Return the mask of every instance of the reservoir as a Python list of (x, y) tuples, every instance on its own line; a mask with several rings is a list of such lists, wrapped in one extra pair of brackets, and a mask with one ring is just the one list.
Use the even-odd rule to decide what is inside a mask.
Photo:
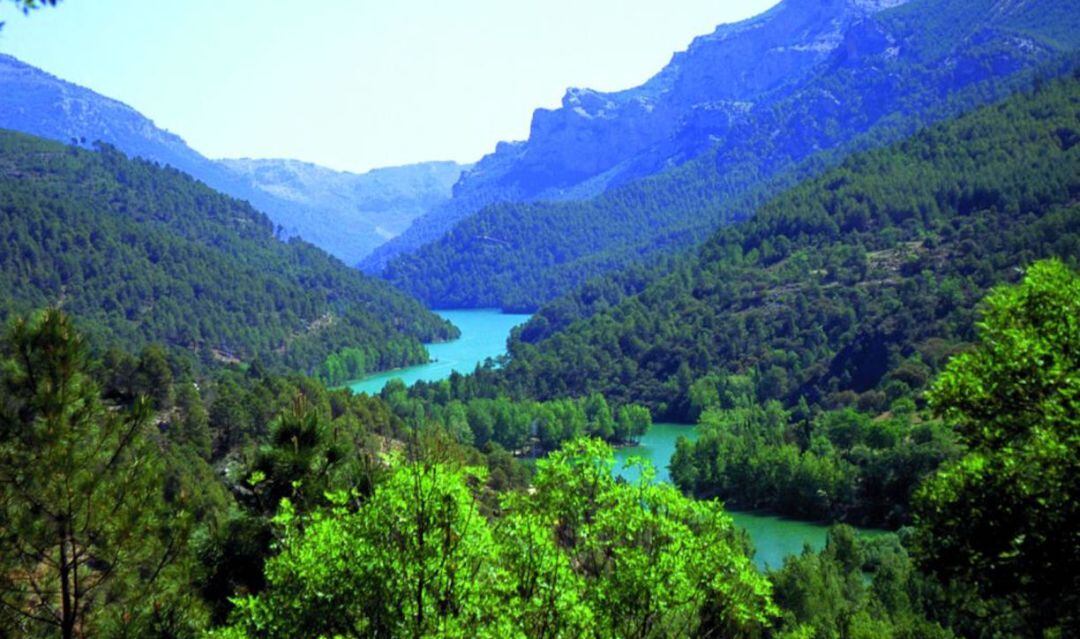
[[(789, 555), (801, 553), (805, 544), (816, 551), (824, 547), (828, 526), (816, 523), (790, 519), (769, 514), (733, 511), (728, 510), (735, 524), (748, 532), (755, 549), (754, 561), (761, 569), (782, 567), (784, 558)], [(691, 425), (664, 423), (655, 423), (636, 446), (616, 449), (616, 472), (630, 481), (636, 480), (639, 475), (636, 468), (623, 468), (624, 462), (631, 456), (644, 457), (656, 468), (656, 481), (671, 482), (668, 465), (673, 454), (679, 437), (696, 438), (696, 427)], [(879, 534), (878, 531), (865, 531), (865, 534)]]
[[(463, 374), (470, 373), (488, 358), (497, 357), (506, 353), (506, 341), (511, 330), (529, 319), (529, 315), (501, 313), (497, 308), (465, 310), (435, 311), (461, 329), (461, 337), (451, 342), (427, 345), (433, 361), (427, 364), (376, 374), (347, 385), (355, 392), (378, 394), (390, 379), (401, 379), (407, 386), (419, 381), (436, 381), (448, 378), (453, 370)], [(780, 568), (786, 555), (801, 553), (805, 543), (817, 550), (824, 546), (827, 529), (824, 525), (794, 520), (758, 513), (730, 512), (736, 524), (748, 532), (756, 550), (755, 561), (760, 568)], [(636, 474), (622, 469), (622, 462), (631, 455), (641, 456), (649, 460), (656, 469), (658, 481), (670, 481), (667, 467), (679, 436), (696, 437), (695, 426), (663, 423), (653, 425), (637, 446), (616, 449), (616, 459), (622, 475), (632, 480)]]
[(509, 336), (511, 329), (527, 321), (531, 315), (521, 314), (505, 314), (496, 309), (470, 309), (464, 310), (434, 311), (440, 316), (448, 320), (461, 330), (461, 337), (454, 341), (427, 345), (432, 361), (426, 364), (376, 374), (347, 385), (355, 392), (378, 394), (386, 383), (393, 379), (400, 379), (408, 386), (418, 381), (437, 381), (448, 378), (453, 371), (465, 374), (470, 373), (488, 358), (494, 358), (506, 353), (506, 341)]

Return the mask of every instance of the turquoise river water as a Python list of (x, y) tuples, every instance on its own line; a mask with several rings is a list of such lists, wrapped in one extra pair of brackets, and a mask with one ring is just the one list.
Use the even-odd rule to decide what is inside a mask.
[(435, 311), (438, 315), (450, 321), (461, 330), (461, 337), (455, 341), (426, 345), (433, 361), (427, 364), (377, 374), (347, 385), (355, 392), (378, 394), (387, 382), (393, 379), (401, 379), (407, 386), (419, 381), (436, 381), (448, 378), (453, 370), (463, 374), (472, 372), (476, 366), (488, 359), (499, 356), (506, 353), (506, 341), (512, 329), (528, 320), (530, 316), (519, 314), (504, 314), (495, 309)]
[[(452, 371), (469, 374), (483, 360), (505, 354), (506, 340), (512, 328), (525, 322), (530, 316), (505, 314), (493, 309), (437, 311), (439, 315), (449, 320), (461, 329), (461, 338), (451, 342), (428, 345), (433, 361), (427, 364), (379, 374), (348, 384), (353, 391), (377, 394), (390, 379), (402, 379), (407, 386), (417, 381), (436, 381), (449, 377)], [(818, 550), (825, 544), (827, 526), (756, 513), (730, 512), (736, 524), (747, 531), (756, 549), (755, 560), (759, 567), (779, 567), (787, 555), (800, 553), (806, 544)], [(621, 467), (626, 458), (635, 455), (648, 459), (657, 470), (656, 480), (670, 481), (667, 467), (679, 436), (696, 437), (694, 426), (656, 422), (637, 446), (622, 448), (616, 451), (621, 474), (631, 480), (636, 473)]]

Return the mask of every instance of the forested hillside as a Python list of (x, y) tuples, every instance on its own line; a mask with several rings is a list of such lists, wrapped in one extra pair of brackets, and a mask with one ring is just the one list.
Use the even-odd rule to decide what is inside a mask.
[(389, 262), (384, 275), (397, 286), (438, 307), (499, 307), (531, 310), (598, 275), (696, 243), (721, 224), (748, 217), (765, 198), (807, 176), (814, 176), (851, 152), (893, 142), (932, 122), (949, 118), (1029, 85), (1031, 74), (1052, 76), (1073, 64), (1080, 18), (1070, 2), (1022, 3), (993, 2), (957, 3), (920, 0), (861, 19), (843, 34), (843, 41), (812, 73), (760, 95), (744, 105), (747, 112), (722, 123), (710, 121), (707, 108), (698, 112), (696, 158), (687, 162), (686, 152), (661, 166), (677, 165), (651, 177), (613, 188), (597, 198), (581, 202), (497, 203), (462, 221), (440, 239)]
[[(437, 315), (390, 283), (368, 277), (285, 230), (261, 212), (172, 167), (133, 157), (109, 143), (56, 142), (0, 128), (0, 639), (687, 639), (1066, 639), (1080, 636), (1080, 19), (1075, 0), (783, 0), (764, 14), (704, 36), (643, 87), (614, 94), (572, 89), (561, 109), (538, 112), (530, 142), (501, 146), (458, 184), (444, 212), (508, 192), (523, 201), (492, 206), (419, 255), (391, 264), (393, 283), (445, 304), (540, 308), (530, 319), (485, 308)], [(381, 51), (446, 57), (445, 39), (410, 37), (431, 14), (366, 2), (356, 15), (407, 19), (356, 21), (329, 14), (224, 9), (189, 3), (156, 25), (90, 6), (30, 39), (71, 55), (70, 31), (114, 38), (92, 64), (115, 74), (121, 35), (162, 34), (169, 57), (186, 65), (207, 46), (173, 18), (221, 19), (217, 45), (268, 41), (269, 89), (308, 71), (323, 41), (339, 51), (373, 33)], [(446, 190), (457, 165), (418, 166), (354, 177), (291, 161), (230, 162), (233, 172), (277, 199), (405, 212)], [(0, 55), (0, 79), (44, 92), (0, 97), (0, 125), (11, 103), (21, 121), (52, 130), (115, 122), (118, 137), (183, 156), (194, 152), (124, 106), (43, 76)], [(447, 93), (439, 84), (336, 73), (307, 98), (353, 108), (337, 91), (352, 79), (404, 100)], [(536, 26), (517, 12), (461, 5), (432, 21), (441, 36), (477, 37), (477, 26)], [(30, 15), (61, 0), (0, 0)], [(311, 135), (344, 130), (334, 117), (310, 117)], [(432, 348), (430, 365), (347, 380), (429, 359), (423, 342), (455, 339)], [(468, 87), (473, 65), (454, 65), (453, 87)], [(200, 109), (205, 95), (177, 91), (177, 105)], [(256, 79), (259, 69), (242, 63), (228, 79)], [(378, 198), (364, 202), (353, 190), (361, 176)], [(566, 197), (559, 203), (521, 203), (544, 193)], [(584, 203), (567, 201), (591, 188), (606, 194)], [(332, 222), (320, 231), (350, 243)], [(297, 55), (299, 72), (276, 63)]]
[(791, 406), (801, 398), (812, 404), (886, 409), (892, 400), (922, 386), (947, 357), (971, 340), (976, 301), (995, 283), (1015, 280), (1026, 265), (1041, 257), (1056, 256), (1074, 264), (1080, 255), (1080, 162), (1078, 158), (1080, 79), (1071, 77), (920, 133), (904, 143), (854, 156), (838, 168), (786, 192), (760, 208), (751, 220), (717, 232), (691, 261), (614, 307), (552, 335), (544, 325), (562, 321), (545, 310), (524, 327), (511, 346), (512, 360), (496, 376), (517, 395), (542, 398), (602, 392), (611, 400), (645, 402), (660, 416), (683, 419), (696, 417), (691, 386), (705, 375), (751, 374), (757, 400), (779, 399)]
[(388, 239), (402, 232), (416, 216), (450, 198), (452, 186), (465, 167), (449, 162), (431, 162), (376, 170), (360, 175), (292, 160), (211, 160), (188, 146), (182, 138), (155, 125), (151, 119), (123, 103), (54, 76), (0, 52), (0, 127), (66, 143), (73, 141), (86, 148), (98, 141), (114, 146), (128, 155), (171, 166), (230, 196), (247, 201), (266, 215), (288, 236), (298, 236), (346, 262), (353, 264)]
[[(681, 638), (687, 636), (774, 637), (1065, 637), (1080, 629), (1077, 605), (1078, 548), (1072, 543), (1078, 511), (1076, 414), (1079, 276), (1055, 261), (1034, 264), (1021, 286), (1001, 286), (987, 299), (978, 345), (949, 364), (930, 392), (933, 410), (966, 451), (916, 481), (914, 526), (894, 535), (860, 536), (844, 525), (830, 529), (825, 549), (787, 558), (782, 568), (761, 574), (748, 557), (751, 547), (719, 502), (694, 500), (666, 485), (649, 483), (650, 468), (638, 467), (642, 480), (616, 480), (612, 450), (594, 439), (569, 442), (530, 469), (490, 441), (481, 452), (463, 442), (452, 418), (443, 425), (426, 420), (423, 406), (400, 417), (391, 402), (327, 389), (310, 379), (224, 369), (196, 384), (182, 366), (155, 364), (156, 356), (145, 350), (135, 365), (90, 359), (70, 319), (54, 309), (14, 322), (0, 341), (0, 566), (0, 630), (17, 637), (137, 636), (141, 638), (291, 638), (301, 634), (411, 637), (550, 636)], [(723, 421), (705, 436), (730, 433)], [(870, 428), (878, 440), (891, 431)]]
[(206, 363), (262, 361), (312, 373), (329, 355), (347, 347), (362, 354), (361, 370), (379, 370), (427, 360), (422, 343), (455, 337), (456, 329), (385, 284), (365, 277), (302, 241), (278, 241), (268, 217), (176, 171), (141, 160), (132, 160), (107, 145), (93, 152), (10, 132), (0, 132), (0, 266), (0, 317), (56, 304), (72, 314), (100, 347), (119, 345), (131, 351), (153, 341), (196, 355)]

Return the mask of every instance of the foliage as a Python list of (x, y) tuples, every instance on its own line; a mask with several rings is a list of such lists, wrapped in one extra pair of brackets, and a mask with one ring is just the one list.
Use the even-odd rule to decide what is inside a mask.
[(680, 440), (670, 465), (673, 481), (683, 490), (699, 497), (720, 497), (730, 506), (746, 509), (765, 509), (786, 515), (817, 520), (840, 520), (864, 525), (896, 527), (910, 523), (910, 501), (916, 486), (943, 462), (958, 457), (960, 449), (947, 429), (936, 422), (913, 423), (907, 415), (875, 419), (851, 409), (824, 412), (805, 420), (795, 419), (774, 401), (761, 406), (753, 404), (737, 408), (710, 407), (699, 420), (699, 438), (695, 441)]
[(299, 521), (290, 502), (285, 501), (277, 520), (286, 530), (281, 553), (267, 564), (268, 589), (262, 596), (240, 599), (234, 629), (221, 636), (292, 637), (297, 627), (318, 636), (573, 636), (676, 637), (717, 632), (730, 637), (757, 636), (773, 613), (767, 582), (753, 570), (730, 520), (715, 504), (689, 501), (670, 488), (643, 482), (632, 486), (614, 480), (612, 451), (592, 440), (571, 443), (539, 464), (533, 492), (504, 496), (500, 515), (490, 520), (482, 514), (476, 490), (484, 475), (477, 470), (440, 464), (395, 462), (390, 476), (355, 513), (344, 507), (347, 495), (336, 496), (339, 506)]
[(0, 398), (0, 564), (3, 611), (0, 622), (31, 636), (50, 626), (65, 639), (114, 624), (127, 625), (150, 623), (174, 605), (165, 582), (179, 567), (176, 556), (185, 543), (199, 502), (184, 493), (170, 494), (160, 479), (167, 471), (168, 443), (154, 440), (149, 430), (149, 403), (140, 399), (130, 410), (114, 411), (102, 404), (98, 388), (86, 373), (86, 351), (69, 318), (52, 309), (30, 320), (16, 322), (5, 341)]
[(964, 457), (945, 466), (921, 488), (917, 501), (919, 530), (917, 549), (922, 567), (942, 580), (967, 584), (985, 598), (1004, 601), (1016, 615), (1020, 626), (1012, 631), (1028, 636), (1067, 636), (1080, 631), (1080, 546), (1075, 538), (1080, 522), (1080, 276), (1055, 260), (1033, 264), (1020, 285), (996, 288), (985, 301), (976, 349), (954, 358), (928, 394), (934, 410), (955, 428), (969, 450)]
[[(786, 558), (783, 568), (768, 575), (774, 584), (776, 602), (783, 610), (778, 637), (814, 637), (818, 639), (876, 639), (880, 638), (943, 639), (955, 636), (928, 615), (937, 602), (903, 546), (892, 535), (870, 541), (859, 539), (850, 527), (840, 525), (830, 529), (825, 548), (817, 554), (807, 550), (800, 556)], [(869, 580), (865, 570), (871, 570)]]
[(612, 443), (634, 442), (644, 434), (652, 423), (650, 412), (642, 406), (627, 404), (613, 409), (602, 394), (594, 393), (584, 398), (567, 398), (541, 402), (512, 400), (498, 392), (490, 394), (477, 379), (454, 374), (450, 379), (429, 384), (420, 382), (407, 391), (401, 383), (388, 383), (380, 395), (399, 417), (439, 426), (463, 443), (482, 447), (492, 442), (504, 448), (516, 451), (536, 447), (543, 451), (554, 450), (565, 442), (586, 436), (599, 438)]
[(1016, 268), (1050, 255), (1073, 261), (1080, 252), (1080, 219), (1075, 198), (1080, 191), (1080, 151), (1076, 105), (1080, 97), (1080, 81), (1071, 77), (925, 131), (893, 147), (854, 156), (838, 168), (798, 186), (764, 205), (750, 221), (718, 231), (694, 259), (676, 264), (676, 269), (610, 308), (553, 333), (530, 321), (510, 344), (510, 359), (498, 369), (481, 372), (477, 383), (538, 400), (600, 392), (613, 404), (633, 401), (672, 421), (689, 421), (698, 417), (690, 387), (704, 376), (746, 376), (753, 380), (758, 401), (777, 399), (792, 408), (804, 397), (810, 406), (828, 409), (857, 406), (868, 412), (882, 412), (899, 398), (919, 391), (944, 361), (973, 338), (974, 304), (992, 285), (1016, 278)]
[[(32, 11), (40, 8), (44, 6), (56, 6), (60, 0), (11, 0), (14, 5), (25, 14), (29, 14)], [(0, 20), (0, 30), (2, 30), (5, 23)]]
[(197, 356), (204, 367), (259, 358), (266, 365), (313, 373), (323, 362), (358, 348), (364, 351), (363, 373), (427, 361), (422, 342), (454, 338), (457, 330), (410, 299), (354, 271), (302, 241), (279, 242), (268, 219), (247, 205), (219, 194), (177, 171), (128, 157), (105, 145), (92, 152), (9, 132), (0, 132), (0, 291), (0, 318), (56, 303), (72, 314), (96, 347), (119, 346), (132, 352), (154, 341)]

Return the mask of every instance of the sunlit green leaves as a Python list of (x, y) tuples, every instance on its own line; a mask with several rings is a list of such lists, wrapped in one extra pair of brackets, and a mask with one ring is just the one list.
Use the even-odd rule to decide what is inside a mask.
[(922, 487), (919, 497), (919, 549), (924, 567), (944, 577), (968, 583), (986, 597), (1000, 598), (1021, 612), (1032, 633), (1049, 628), (1079, 628), (1080, 554), (1080, 418), (1080, 278), (1057, 260), (1034, 264), (1021, 285), (996, 289), (986, 300), (978, 347), (953, 359), (929, 393), (933, 407), (958, 430), (972, 452), (944, 468)]
[(770, 586), (748, 560), (742, 538), (717, 504), (689, 500), (669, 486), (648, 483), (626, 484), (614, 478), (612, 449), (595, 440), (578, 440), (540, 462), (534, 486), (526, 492), (505, 494), (498, 515), (484, 516), (477, 501), (485, 476), (478, 470), (424, 462), (396, 463), (388, 479), (354, 512), (338, 507), (302, 518), (287, 501), (276, 521), (284, 529), (280, 555), (267, 562), (268, 591), (260, 596), (239, 599), (234, 630), (252, 637), (292, 637), (300, 627), (313, 636), (673, 637), (713, 633), (731, 637), (756, 636), (777, 612), (770, 602)]

